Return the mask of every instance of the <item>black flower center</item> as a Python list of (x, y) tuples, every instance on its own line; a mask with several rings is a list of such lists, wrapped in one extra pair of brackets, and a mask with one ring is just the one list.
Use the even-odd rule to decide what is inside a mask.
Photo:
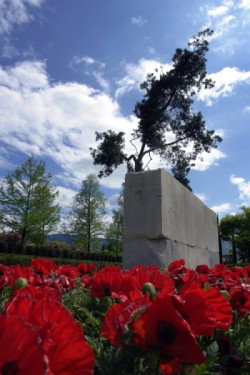
[(13, 362), (8, 362), (4, 364), (1, 370), (2, 375), (18, 375), (19, 373), (19, 369), (17, 364), (14, 360)]
[(106, 285), (104, 288), (104, 292), (105, 296), (110, 296), (110, 291), (109, 286)]
[(171, 324), (163, 321), (159, 321), (157, 325), (157, 336), (160, 342), (164, 344), (172, 344), (174, 341), (177, 335), (177, 331), (175, 327)]

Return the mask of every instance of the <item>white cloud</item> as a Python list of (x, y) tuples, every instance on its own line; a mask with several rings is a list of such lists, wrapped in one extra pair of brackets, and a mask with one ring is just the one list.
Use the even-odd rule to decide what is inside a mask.
[[(121, 115), (118, 103), (108, 95), (85, 85), (72, 82), (51, 84), (47, 76), (45, 63), (39, 62), (24, 62), (15, 66), (0, 70), (0, 122), (1, 140), (11, 150), (17, 150), (28, 155), (33, 154), (38, 157), (48, 156), (61, 167), (64, 172), (65, 184), (68, 180), (77, 185), (90, 173), (98, 173), (101, 168), (93, 165), (93, 161), (90, 154), (89, 147), (96, 147), (95, 131), (106, 131), (111, 128), (115, 131), (125, 130), (127, 139), (135, 126), (135, 117), (126, 118)], [(101, 180), (102, 185), (119, 189), (124, 179), (125, 166), (116, 171), (110, 178)]]
[[(140, 85), (146, 78), (149, 73), (156, 73), (156, 75), (160, 74), (161, 68), (165, 72), (171, 69), (172, 66), (169, 64), (161, 64), (159, 61), (155, 60), (140, 59), (137, 64), (129, 63), (125, 64), (125, 69), (126, 75), (121, 79), (117, 81), (118, 88), (115, 95), (118, 98), (134, 89), (140, 90)], [(158, 70), (158, 73), (154, 71)]]
[(228, 12), (228, 6), (226, 5), (223, 5), (209, 9), (208, 10), (207, 12), (208, 16), (213, 17), (218, 17), (223, 15)]
[(107, 206), (106, 204), (108, 210), (116, 209), (118, 208), (117, 199), (119, 198), (119, 194), (116, 194), (112, 195), (112, 196), (108, 198), (107, 202)]
[(209, 27), (210, 29), (214, 30), (214, 34), (212, 38), (216, 41), (211, 46), (214, 52), (232, 54), (236, 53), (236, 49), (240, 45), (247, 45), (249, 38), (249, 30), (245, 27), (243, 35), (242, 31), (242, 27), (246, 26), (250, 21), (250, 18), (248, 13), (249, 5), (249, 1), (242, 1), (239, 5), (239, 1), (227, 0), (223, 0), (219, 6), (214, 6), (211, 2), (201, 8), (202, 12), (206, 12), (207, 20), (203, 28)]
[(212, 206), (211, 209), (217, 213), (225, 213), (230, 211), (231, 210), (231, 206), (230, 203), (224, 203), (224, 204)]
[(30, 7), (40, 7), (45, 0), (0, 0), (0, 34), (8, 34), (11, 32), (14, 25), (20, 25), (28, 22), (32, 20), (33, 18)]
[[(119, 104), (107, 93), (92, 88), (86, 85), (74, 82), (60, 83), (51, 83), (47, 75), (45, 62), (36, 61), (27, 61), (5, 69), (0, 67), (0, 123), (1, 141), (4, 147), (8, 148), (8, 152), (22, 152), (27, 155), (33, 154), (39, 158), (48, 157), (61, 167), (62, 172), (53, 177), (59, 182), (59, 186), (63, 185), (68, 188), (74, 187), (78, 189), (83, 179), (90, 173), (98, 174), (101, 168), (100, 166), (94, 166), (89, 147), (96, 147), (95, 131), (103, 132), (109, 129), (125, 132), (126, 150), (129, 155), (135, 151), (130, 142), (130, 134), (137, 125), (137, 120), (135, 116), (125, 117), (121, 114)], [(101, 179), (99, 184), (111, 188), (120, 188), (123, 182), (126, 171), (126, 166), (122, 165), (108, 178)], [(198, 161), (196, 169), (205, 170), (211, 165), (215, 165), (220, 158), (225, 157), (223, 153), (217, 150), (213, 150), (210, 154), (204, 155), (204, 162)], [(162, 163), (159, 157), (155, 157), (149, 165), (150, 169), (165, 167), (165, 163)], [(138, 65), (137, 73), (143, 74), (143, 66), (151, 73), (152, 64)], [(127, 71), (132, 74), (132, 69)]]
[(235, 67), (225, 67), (220, 71), (216, 73), (210, 74), (209, 76), (215, 83), (214, 88), (208, 90), (202, 89), (198, 94), (198, 99), (206, 102), (207, 105), (212, 105), (213, 101), (217, 100), (218, 98), (223, 97), (229, 96), (233, 94), (235, 89), (238, 85), (245, 84), (250, 84), (250, 71), (241, 71)]
[(203, 193), (193, 193), (203, 202), (204, 202), (208, 199), (206, 195)]
[(3, 45), (2, 50), (2, 55), (0, 55), (4, 58), (9, 58), (7, 59), (18, 56), (19, 54), (18, 50), (12, 45), (11, 45), (9, 41), (8, 41)]
[(133, 17), (131, 18), (131, 22), (132, 24), (140, 27), (144, 26), (147, 22), (148, 21), (141, 16), (137, 16), (139, 17)]
[(230, 178), (230, 182), (238, 187), (239, 193), (240, 191), (239, 199), (242, 200), (246, 199), (250, 199), (250, 181), (246, 181), (244, 178), (233, 176), (235, 175), (231, 175)]
[(212, 166), (216, 166), (220, 165), (218, 163), (219, 160), (226, 157), (226, 154), (221, 151), (217, 149), (212, 149), (210, 153), (203, 152), (197, 159), (195, 162), (195, 166), (191, 168), (195, 170), (203, 171), (207, 170), (207, 169)]
[(73, 198), (78, 192), (71, 189), (60, 186), (57, 186), (57, 190), (59, 191), (59, 196), (56, 198), (55, 203), (60, 205), (61, 209), (68, 208), (72, 202)]
[(104, 74), (105, 63), (99, 61), (89, 56), (74, 56), (72, 60), (69, 65), (69, 66), (72, 70), (77, 71), (83, 74), (87, 75), (91, 75), (95, 78), (97, 82), (101, 87), (103, 89), (106, 91), (110, 91), (110, 86), (108, 81), (104, 78), (103, 74)]
[(250, 0), (242, 0), (240, 4), (238, 4), (238, 6), (239, 8), (250, 9)]

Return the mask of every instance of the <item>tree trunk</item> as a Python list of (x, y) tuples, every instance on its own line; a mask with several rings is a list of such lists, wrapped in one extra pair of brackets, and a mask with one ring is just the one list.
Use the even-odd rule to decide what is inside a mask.
[(237, 262), (237, 253), (235, 243), (233, 239), (232, 243), (233, 257), (233, 263), (236, 264)]
[(88, 225), (88, 236), (87, 249), (88, 255), (90, 252), (90, 248), (91, 236), (90, 229), (90, 225)]

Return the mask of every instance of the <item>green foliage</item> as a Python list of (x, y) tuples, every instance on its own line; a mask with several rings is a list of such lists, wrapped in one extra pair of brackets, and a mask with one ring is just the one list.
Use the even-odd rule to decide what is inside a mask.
[[(104, 267), (104, 266), (112, 264), (113, 265), (121, 266), (121, 257), (112, 258), (107, 256), (105, 257), (101, 257), (101, 255), (99, 259), (86, 259), (85, 257), (82, 259), (72, 259), (59, 257), (55, 258), (53, 257), (49, 259), (53, 260), (57, 265), (61, 265), (68, 264), (74, 266), (81, 263), (93, 263), (93, 262), (100, 268)], [(0, 264), (11, 265), (29, 266), (32, 258), (45, 258), (42, 256), (38, 257), (33, 255), (15, 254), (0, 253)]]
[[(130, 374), (149, 375), (153, 374), (160, 375), (159, 364), (159, 354), (150, 349), (150, 352), (144, 351), (134, 344), (133, 335), (127, 325), (122, 340), (122, 347), (118, 348), (114, 347), (109, 341), (102, 337), (100, 333), (101, 327), (105, 314), (111, 305), (117, 302), (110, 297), (98, 298), (92, 298), (89, 290), (84, 289), (82, 286), (78, 286), (75, 290), (63, 292), (63, 303), (71, 312), (76, 320), (80, 322), (84, 331), (86, 339), (94, 350), (96, 358), (94, 372), (95, 375), (115, 375), (117, 374), (126, 375)], [(234, 320), (231, 328), (227, 332), (217, 329), (213, 337), (205, 336), (199, 336), (197, 340), (206, 357), (206, 361), (200, 365), (184, 364), (181, 373), (183, 375), (191, 374), (196, 375), (212, 375), (230, 374), (249, 375), (250, 348), (249, 329), (250, 318), (249, 314), (240, 315), (234, 310)], [(228, 341), (228, 348), (222, 344)], [(228, 353), (223, 352), (225, 347)]]
[[(141, 88), (145, 93), (142, 100), (135, 105), (134, 113), (138, 119), (138, 126), (133, 132), (131, 141), (137, 152), (128, 156), (125, 151), (124, 132), (115, 133), (111, 130), (103, 133), (96, 133), (96, 140), (100, 141), (97, 149), (91, 149), (91, 154), (96, 165), (102, 165), (104, 169), (100, 171), (99, 177), (110, 175), (120, 164), (126, 163), (128, 170), (136, 172), (144, 170), (145, 166), (144, 162), (146, 157), (151, 161), (151, 154), (157, 154), (171, 167), (173, 172), (179, 180), (187, 186), (189, 181), (185, 177), (199, 155), (203, 152), (210, 152), (222, 139), (212, 130), (207, 130), (201, 112), (194, 113), (192, 107), (194, 97), (202, 88), (207, 89), (213, 87), (213, 82), (207, 78), (205, 54), (208, 50), (208, 40), (214, 32), (207, 29), (197, 34), (188, 45), (190, 49), (177, 49), (172, 59), (173, 67), (167, 72), (159, 71), (159, 78), (154, 74), (149, 74), (145, 82), (141, 83)], [(137, 150), (133, 140), (140, 144)], [(169, 134), (174, 137), (173, 141), (169, 141)]]
[(69, 224), (68, 228), (65, 230), (73, 236), (74, 243), (79, 247), (89, 253), (91, 248), (95, 247), (97, 243), (97, 238), (103, 234), (104, 230), (104, 224), (103, 220), (106, 213), (104, 195), (101, 191), (97, 178), (94, 174), (89, 174), (82, 183), (82, 187), (79, 193), (74, 196), (70, 211), (67, 216)]
[(125, 142), (124, 137), (125, 133), (123, 132), (116, 133), (111, 130), (107, 130), (109, 131), (101, 133), (96, 132), (96, 141), (102, 141), (98, 149), (90, 148), (91, 154), (95, 161), (95, 164), (105, 165), (104, 170), (99, 173), (98, 177), (101, 177), (110, 175), (116, 167), (117, 168), (120, 164), (124, 163), (123, 148), (124, 150)]
[(221, 238), (227, 241), (232, 241), (233, 260), (233, 264), (237, 262), (237, 252), (241, 260), (246, 262), (250, 262), (250, 207), (241, 206), (242, 212), (238, 214), (234, 215), (227, 215), (221, 219), (219, 227), (220, 231)]
[(53, 230), (56, 226), (60, 219), (60, 209), (58, 205), (54, 204), (54, 200), (58, 195), (55, 186), (51, 185), (52, 175), (45, 172), (45, 163), (36, 161), (33, 157), (29, 157), (26, 162), (11, 173), (7, 175), (0, 189), (0, 212), (2, 224), (21, 236), (21, 243), (24, 244), (28, 242), (32, 242), (42, 244), (45, 242), (45, 235)]

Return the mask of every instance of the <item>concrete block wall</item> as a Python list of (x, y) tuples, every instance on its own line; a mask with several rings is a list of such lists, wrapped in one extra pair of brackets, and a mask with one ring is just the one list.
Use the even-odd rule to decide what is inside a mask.
[(219, 249), (217, 219), (217, 215), (191, 192), (163, 169), (146, 172), (128, 173), (125, 179), (124, 224), (123, 268), (131, 268), (139, 263), (145, 265), (154, 264), (158, 266), (167, 265), (175, 260), (184, 258), (187, 266), (193, 268), (200, 264), (205, 264), (212, 266), (219, 262)]

